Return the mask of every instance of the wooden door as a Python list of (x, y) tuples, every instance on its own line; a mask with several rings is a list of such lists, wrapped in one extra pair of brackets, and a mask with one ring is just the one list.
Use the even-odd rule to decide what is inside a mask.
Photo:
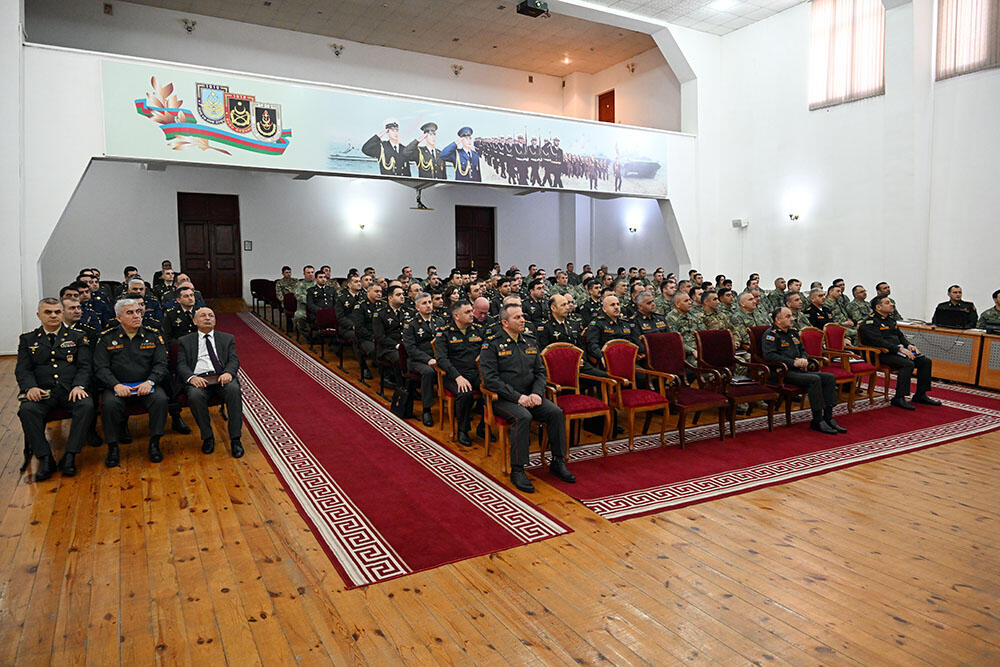
[(242, 296), (241, 242), (239, 220), (239, 204), (237, 196), (199, 193), (178, 193), (178, 212), (181, 270), (189, 275), (196, 288), (206, 298), (237, 298)]
[(615, 93), (613, 89), (598, 96), (598, 120), (601, 122), (615, 123)]
[(463, 206), (456, 206), (455, 223), (456, 253), (456, 267), (464, 272), (474, 268), (478, 270), (480, 276), (487, 275), (495, 261), (495, 209), (491, 207)]

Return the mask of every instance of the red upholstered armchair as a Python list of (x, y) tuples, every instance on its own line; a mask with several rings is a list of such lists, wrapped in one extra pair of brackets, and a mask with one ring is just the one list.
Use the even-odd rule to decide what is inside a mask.
[[(740, 361), (735, 355), (732, 334), (727, 330), (703, 330), (695, 331), (698, 365), (698, 372), (717, 371), (722, 375), (722, 393), (729, 399), (730, 434), (735, 436), (735, 411), (738, 404), (765, 401), (767, 405), (768, 417), (768, 431), (773, 430), (773, 417), (775, 404), (778, 399), (778, 392), (768, 384), (769, 370), (765, 364)], [(747, 367), (747, 379), (735, 381), (738, 364)]]
[[(868, 377), (868, 398), (870, 403), (874, 403), (874, 393), (877, 369), (879, 371), (878, 352), (876, 348), (849, 345), (846, 336), (846, 330), (841, 325), (830, 323), (824, 327), (824, 342), (827, 349), (836, 352), (842, 352), (848, 356), (849, 369), (856, 378), (856, 382), (860, 382), (861, 378)], [(886, 396), (888, 396), (888, 368), (882, 367), (886, 372)]]
[(665, 425), (669, 412), (669, 402), (663, 393), (635, 387), (636, 362), (639, 348), (633, 343), (623, 340), (610, 340), (602, 347), (602, 354), (607, 372), (616, 382), (614, 396), (618, 409), (622, 410), (626, 416), (629, 440), (628, 444), (629, 450), (633, 450), (635, 427), (635, 415), (640, 412), (663, 411), (661, 422), (660, 437), (661, 444), (665, 444), (664, 433)]
[(651, 373), (662, 385), (666, 384), (666, 394), (671, 405), (678, 416), (678, 432), (681, 449), (685, 446), (686, 415), (688, 411), (698, 412), (714, 408), (718, 409), (720, 440), (724, 440), (726, 418), (730, 404), (728, 398), (722, 393), (723, 381), (721, 373), (715, 370), (702, 372), (711, 381), (702, 380), (700, 389), (691, 388), (687, 379), (687, 371), (698, 370), (686, 361), (683, 340), (680, 334), (675, 332), (659, 332), (641, 335), (646, 354), (647, 373)]
[[(611, 430), (612, 416), (609, 400), (609, 385), (612, 392), (616, 382), (609, 378), (580, 374), (580, 366), (584, 351), (568, 343), (557, 342), (549, 345), (542, 351), (542, 359), (545, 366), (549, 398), (561, 408), (565, 417), (565, 429), (567, 436), (567, 451), (571, 443), (577, 442), (571, 431), (571, 422), (599, 416), (604, 416), (604, 429), (601, 442), (603, 454), (607, 456), (607, 440)], [(601, 399), (580, 393), (580, 377), (599, 382), (601, 389)], [(544, 463), (545, 442), (543, 442), (542, 450)]]
[(805, 327), (800, 332), (800, 339), (806, 352), (810, 357), (817, 358), (821, 360), (818, 370), (834, 375), (838, 391), (847, 389), (849, 412), (853, 414), (855, 377), (850, 370), (848, 362), (849, 354), (830, 350), (825, 347), (823, 331), (813, 327)]
[[(324, 308), (316, 311), (316, 317), (312, 324), (313, 334), (313, 339), (319, 341), (321, 358), (325, 360), (325, 354), (326, 340), (330, 338), (336, 338), (338, 333), (338, 323), (335, 308)], [(314, 344), (310, 341), (310, 350)]]
[[(795, 385), (785, 383), (784, 378), (789, 369), (786, 364), (765, 362), (762, 353), (762, 339), (769, 326), (760, 325), (748, 328), (750, 339), (750, 349), (752, 361), (764, 365), (769, 368), (770, 372), (767, 384), (779, 394), (779, 402), (784, 402), (785, 406), (786, 426), (791, 426), (791, 405), (794, 398), (799, 398), (804, 404), (806, 389)], [(816, 360), (817, 367), (820, 361)]]

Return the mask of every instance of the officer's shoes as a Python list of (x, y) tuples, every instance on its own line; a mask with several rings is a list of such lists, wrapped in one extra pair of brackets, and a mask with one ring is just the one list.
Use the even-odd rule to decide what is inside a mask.
[(180, 415), (174, 415), (172, 418), (172, 430), (178, 433), (186, 435), (191, 433), (191, 429), (183, 420)]
[(215, 444), (214, 436), (204, 440), (202, 444), (201, 449), (202, 453), (206, 454), (210, 454), (214, 452)]
[(841, 426), (836, 420), (832, 418), (825, 420), (828, 425), (834, 428), (837, 432), (842, 433), (848, 433), (847, 429)]
[(905, 397), (899, 396), (895, 396), (890, 402), (891, 405), (897, 407), (907, 410), (915, 410), (915, 408)]
[(50, 478), (57, 470), (53, 455), (49, 454), (44, 456), (39, 457), (39, 466), (34, 476), (34, 482), (41, 482)]
[(231, 441), (231, 454), (233, 458), (241, 458), (245, 452), (240, 439), (235, 439)]
[(63, 476), (71, 477), (76, 475), (77, 471), (75, 464), (75, 453), (69, 452), (65, 452), (58, 465), (59, 469)]
[(160, 463), (163, 459), (163, 455), (159, 445), (159, 441), (151, 438), (148, 449), (149, 460), (154, 463)]
[(485, 438), (485, 420), (481, 419), (476, 429), (475, 434), (477, 438)]
[(836, 435), (839, 432), (833, 427), (824, 421), (820, 420), (815, 420), (810, 423), (810, 429), (826, 434)]
[(535, 493), (535, 488), (523, 470), (515, 470), (510, 473), (510, 480), (514, 487), (523, 492), (528, 493)]
[(105, 461), (106, 468), (111, 468), (119, 466), (120, 462), (120, 456), (119, 445), (115, 443), (108, 443), (108, 452)]
[(122, 428), (121, 434), (119, 440), (119, 444), (128, 444), (132, 443), (133, 439), (129, 429), (127, 421), (126, 421)]
[(554, 458), (550, 464), (549, 471), (561, 480), (567, 483), (576, 483), (576, 478), (568, 469), (563, 459)]
[(457, 434), (457, 441), (461, 446), (466, 447), (471, 447), (473, 443), (470, 438), (467, 431), (459, 430)]
[(424, 426), (431, 427), (434, 425), (432, 414), (430, 410), (424, 410), (422, 414), (422, 422)]
[(942, 403), (938, 400), (930, 397), (926, 394), (918, 394), (913, 397), (913, 402), (927, 405), (936, 406), (940, 406)]
[(372, 375), (370, 370), (366, 367), (365, 367), (363, 368), (362, 369), (362, 379), (365, 380), (371, 380), (373, 376)]

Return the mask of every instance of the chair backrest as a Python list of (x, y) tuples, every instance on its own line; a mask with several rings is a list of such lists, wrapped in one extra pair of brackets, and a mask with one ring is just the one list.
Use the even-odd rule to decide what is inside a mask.
[(626, 379), (633, 383), (635, 379), (635, 363), (638, 352), (638, 346), (628, 341), (617, 339), (607, 342), (602, 349), (606, 369), (608, 373), (614, 376)]
[(698, 358), (710, 366), (731, 368), (736, 362), (731, 331), (724, 329), (719, 330), (701, 330), (695, 331)]
[(324, 308), (316, 310), (315, 324), (318, 329), (335, 329), (338, 323), (335, 308)]
[(250, 279), (250, 291), (253, 298), (258, 299), (265, 300), (269, 292), (274, 293), (274, 281), (267, 279)]
[(297, 310), (298, 304), (296, 297), (293, 293), (286, 293), (283, 298), (283, 307), (286, 313), (293, 313)]
[(825, 347), (831, 350), (840, 351), (844, 351), (846, 332), (845, 328), (838, 324), (830, 323), (824, 327), (824, 339)]
[(801, 342), (806, 353), (810, 356), (821, 357), (823, 352), (823, 332), (817, 328), (813, 327), (805, 327), (799, 332)]
[(669, 373), (682, 378), (686, 376), (685, 353), (682, 336), (676, 332), (656, 332), (647, 334), (641, 336), (646, 352), (646, 362), (651, 370)]
[(750, 338), (750, 349), (752, 359), (763, 362), (762, 348), (762, 341), (764, 333), (771, 327), (764, 325), (758, 325), (747, 328)]
[(549, 344), (542, 352), (542, 359), (545, 366), (548, 381), (563, 387), (578, 389), (579, 383), (579, 371), (583, 350), (569, 343), (557, 342)]

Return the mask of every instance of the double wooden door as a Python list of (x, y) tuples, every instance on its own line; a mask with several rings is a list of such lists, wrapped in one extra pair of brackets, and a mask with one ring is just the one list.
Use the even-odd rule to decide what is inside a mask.
[(456, 257), (456, 267), (464, 272), (475, 268), (481, 277), (487, 275), (495, 262), (495, 209), (490, 207), (466, 206), (458, 205), (456, 208), (455, 221)]
[(189, 276), (197, 289), (206, 298), (234, 298), (242, 296), (241, 244), (239, 218), (239, 201), (236, 195), (193, 193), (178, 193), (178, 215), (181, 270)]

